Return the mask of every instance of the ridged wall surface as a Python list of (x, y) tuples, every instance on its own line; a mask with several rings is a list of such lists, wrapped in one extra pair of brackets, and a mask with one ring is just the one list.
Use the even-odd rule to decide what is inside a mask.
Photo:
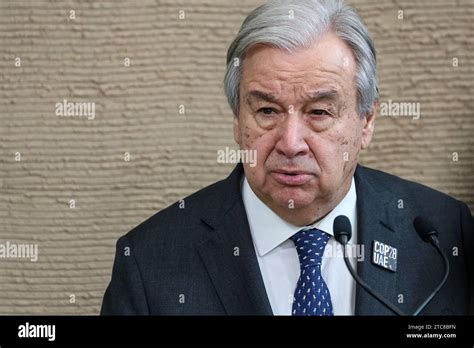
[[(0, 0), (0, 243), (37, 244), (39, 251), (38, 262), (17, 258), (0, 258), (0, 314), (97, 314), (110, 276), (116, 239), (159, 210), (195, 191), (228, 175), (234, 165), (216, 163), (217, 151), (234, 145), (232, 134), (232, 116), (222, 90), (226, 50), (248, 12), (262, 2), (253, 0), (237, 1), (208, 0), (170, 1), (14, 1)], [(381, 117), (377, 120), (375, 137), (370, 149), (361, 156), (362, 163), (436, 188), (466, 202), (474, 210), (474, 153), (474, 65), (473, 0), (401, 1), (352, 1), (374, 36), (378, 53), (381, 102), (420, 102), (421, 117), (417, 121), (409, 117)], [(95, 102), (95, 118), (57, 116), (55, 104), (62, 101)]]

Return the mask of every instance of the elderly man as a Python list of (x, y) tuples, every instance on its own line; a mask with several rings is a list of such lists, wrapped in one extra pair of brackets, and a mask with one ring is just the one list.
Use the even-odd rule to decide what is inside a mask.
[[(161, 211), (119, 239), (111, 282), (104, 296), (101, 314), (146, 315), (150, 314), (241, 315), (364, 315), (413, 314), (444, 277), (443, 260), (434, 247), (420, 238), (412, 222), (418, 216), (426, 216), (439, 234), (439, 245), (447, 255), (450, 271), (447, 281), (420, 314), (453, 315), (469, 314), (473, 305), (473, 264), (474, 236), (472, 215), (465, 204), (430, 188), (358, 165), (359, 151), (368, 147), (373, 135), (378, 93), (375, 49), (368, 31), (354, 10), (340, 1), (300, 0), (277, 1), (258, 6), (246, 19), (228, 51), (225, 91), (234, 114), (234, 137), (241, 150), (256, 151), (256, 164), (240, 163), (227, 179), (210, 186)], [(341, 215), (346, 216), (352, 228), (352, 236), (347, 246), (349, 262), (370, 289), (383, 297), (386, 304), (357, 284), (345, 264), (341, 247), (335, 237), (334, 220)]]

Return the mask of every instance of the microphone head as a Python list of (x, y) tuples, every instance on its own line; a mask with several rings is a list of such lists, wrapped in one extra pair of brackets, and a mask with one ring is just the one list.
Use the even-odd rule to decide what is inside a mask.
[(350, 221), (348, 217), (344, 215), (339, 215), (334, 219), (333, 226), (333, 230), (334, 236), (338, 242), (344, 245), (348, 243), (350, 241), (352, 234), (352, 230)]
[(426, 242), (430, 242), (429, 241), (432, 236), (437, 237), (438, 233), (434, 227), (434, 226), (430, 221), (430, 220), (423, 216), (417, 216), (414, 220), (413, 224), (420, 238)]

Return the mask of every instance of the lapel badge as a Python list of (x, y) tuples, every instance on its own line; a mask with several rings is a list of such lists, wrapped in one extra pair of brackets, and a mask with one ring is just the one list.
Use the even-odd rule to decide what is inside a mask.
[(373, 240), (372, 245), (372, 260), (371, 258), (372, 263), (389, 271), (396, 272), (397, 268), (397, 257), (398, 253), (396, 248), (385, 243), (379, 241)]

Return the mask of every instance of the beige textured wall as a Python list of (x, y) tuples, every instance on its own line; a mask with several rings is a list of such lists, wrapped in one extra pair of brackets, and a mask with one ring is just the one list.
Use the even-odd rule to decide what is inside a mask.
[[(226, 176), (233, 166), (215, 163), (217, 150), (233, 145), (230, 111), (222, 91), (226, 49), (247, 13), (261, 2), (256, 0), (234, 1), (210, 0), (168, 1), (0, 1), (0, 242), (38, 244), (39, 260), (0, 258), (0, 313), (95, 314), (99, 311), (102, 296), (110, 277), (116, 239), (158, 210), (192, 192)], [(473, 187), (474, 75), (474, 6), (472, 0), (402, 1), (352, 1), (373, 34), (379, 54), (379, 75), (382, 101), (420, 102), (421, 119), (387, 117), (378, 119), (373, 146), (362, 157), (363, 163), (434, 187), (465, 201), (474, 209)], [(55, 104), (64, 100), (96, 102), (95, 119), (55, 116)], [(185, 114), (179, 114), (179, 105), (185, 105)], [(130, 58), (130, 67), (123, 66), (126, 57)], [(179, 10), (184, 10), (185, 19), (179, 19)], [(16, 57), (21, 58), (21, 66), (15, 67)], [(130, 153), (130, 161), (124, 160), (124, 152)], [(398, 10), (403, 10), (403, 20), (398, 19)], [(75, 19), (69, 19), (71, 9), (75, 11)], [(458, 67), (453, 66), (453, 57), (458, 58)], [(453, 161), (453, 152), (458, 153), (458, 161)], [(75, 200), (75, 208), (71, 208), (70, 200)]]

